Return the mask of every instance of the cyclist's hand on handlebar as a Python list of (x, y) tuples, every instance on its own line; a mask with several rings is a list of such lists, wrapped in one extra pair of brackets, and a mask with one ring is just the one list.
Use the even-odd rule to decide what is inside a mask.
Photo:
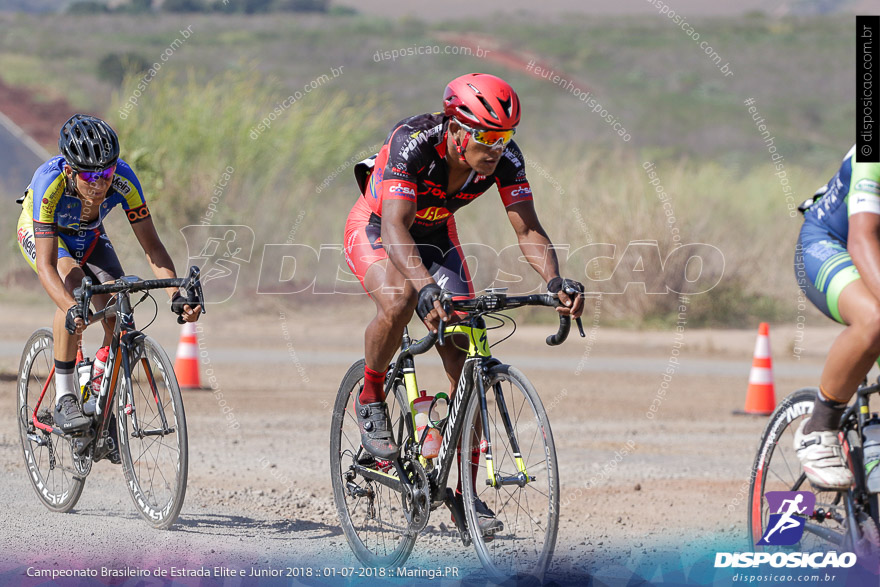
[(65, 318), (65, 328), (70, 335), (80, 335), (86, 327), (79, 304), (75, 304), (68, 309)]
[(177, 292), (174, 295), (171, 300), (171, 310), (179, 316), (179, 322), (193, 322), (197, 321), (201, 312), (201, 305), (196, 305), (193, 309), (190, 305), (186, 297)]
[(573, 318), (577, 318), (582, 315), (584, 307), (584, 286), (580, 283), (576, 281), (559, 277), (554, 277), (547, 285), (548, 291), (552, 293), (557, 293), (562, 306), (557, 307), (557, 312), (564, 315), (569, 315)]
[(439, 301), (443, 291), (441, 287), (434, 282), (425, 286), (419, 291), (416, 311), (418, 315), (429, 329), (431, 333), (437, 333), (440, 321), (449, 321), (449, 316)]

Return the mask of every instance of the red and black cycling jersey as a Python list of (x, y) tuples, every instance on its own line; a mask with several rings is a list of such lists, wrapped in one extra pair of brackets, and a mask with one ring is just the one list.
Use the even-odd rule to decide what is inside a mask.
[(521, 202), (532, 200), (532, 194), (526, 175), (523, 154), (512, 140), (507, 146), (493, 174), (486, 176), (472, 172), (458, 193), (447, 195), (449, 169), (446, 160), (446, 136), (449, 119), (440, 112), (413, 116), (397, 123), (376, 156), (358, 165), (356, 175), (362, 178), (372, 162), (373, 170), (366, 185), (361, 185), (364, 200), (358, 205), (367, 205), (372, 213), (370, 219), (371, 224), (381, 224), (382, 202), (388, 199), (403, 199), (416, 202), (417, 211), (410, 233), (415, 237), (427, 236), (445, 228), (449, 218), (455, 211), (469, 203), (496, 184), (505, 207)]

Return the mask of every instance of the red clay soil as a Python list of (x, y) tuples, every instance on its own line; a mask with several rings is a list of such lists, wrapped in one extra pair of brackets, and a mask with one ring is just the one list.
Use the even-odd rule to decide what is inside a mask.
[(519, 72), (526, 71), (533, 75), (537, 75), (534, 69), (529, 70), (527, 66), (531, 63), (534, 67), (539, 67), (545, 72), (551, 72), (555, 75), (570, 81), (583, 92), (592, 91), (588, 84), (538, 56), (529, 52), (518, 50), (488, 35), (482, 35), (478, 36), (473, 34), (464, 35), (443, 32), (434, 34), (435, 38), (450, 44), (470, 48), (473, 55), (478, 55), (478, 48), (484, 51), (488, 49), (489, 53), (481, 58), (487, 61), (495, 63), (510, 70)]
[(49, 101), (38, 101), (34, 99), (34, 91), (20, 87), (13, 87), (0, 80), (0, 111), (20, 127), (38, 143), (47, 148), (50, 152), (54, 152), (59, 128), (74, 112), (71, 105), (64, 99), (56, 99)]

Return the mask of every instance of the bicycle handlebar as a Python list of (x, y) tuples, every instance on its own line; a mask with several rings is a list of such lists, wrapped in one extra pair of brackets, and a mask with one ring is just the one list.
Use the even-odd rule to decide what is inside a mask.
[[(526, 306), (538, 306), (559, 307), (561, 303), (556, 294), (547, 293), (522, 296), (508, 296), (502, 293), (491, 293), (473, 298), (461, 299), (452, 299), (451, 294), (447, 293), (440, 300), (444, 307), (450, 307), (452, 311), (457, 310), (464, 310), (480, 314)], [(412, 355), (424, 353), (436, 343), (444, 344), (444, 335), (445, 321), (441, 321), (438, 327), (438, 333), (430, 333), (407, 348)], [(551, 346), (559, 345), (566, 340), (569, 334), (571, 325), (571, 318), (567, 315), (559, 315), (559, 330), (546, 338), (546, 343)], [(581, 337), (585, 337), (581, 319), (577, 317), (576, 321)]]
[[(202, 305), (202, 313), (205, 313), (204, 295), (200, 281), (200, 269), (196, 266), (191, 266), (186, 277), (145, 280), (141, 280), (134, 276), (127, 276), (117, 279), (114, 283), (93, 285), (90, 277), (84, 277), (81, 287), (75, 288), (73, 294), (75, 301), (80, 307), (84, 322), (87, 325), (94, 320), (103, 318), (108, 311), (115, 311), (116, 304), (109, 306), (98, 312), (89, 315), (89, 308), (91, 297), (95, 295), (118, 293), (124, 291), (128, 293), (173, 287), (185, 289), (188, 304), (192, 307)], [(178, 322), (183, 324), (182, 317), (178, 315)]]

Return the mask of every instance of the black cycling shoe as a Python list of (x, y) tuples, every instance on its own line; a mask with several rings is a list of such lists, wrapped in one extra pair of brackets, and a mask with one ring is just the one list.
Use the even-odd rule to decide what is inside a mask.
[(73, 394), (65, 394), (59, 400), (53, 412), (54, 421), (56, 426), (66, 433), (76, 433), (88, 428), (90, 425), (90, 420), (84, 415), (80, 406)]
[(358, 392), (354, 404), (363, 448), (376, 458), (390, 460), (397, 456), (399, 448), (393, 439), (393, 435), (390, 425), (387, 404), (383, 402), (377, 402), (361, 405)]
[[(495, 533), (502, 531), (504, 527), (503, 523), (497, 519), (495, 514), (481, 499), (476, 499), (475, 504), (475, 508), (479, 526), (485, 542), (493, 541)], [(450, 507), (453, 522), (459, 527), (466, 527), (466, 517), (460, 524), (457, 518), (459, 512), (464, 516), (463, 495), (459, 493), (455, 493), (453, 497), (454, 503), (454, 507)]]

